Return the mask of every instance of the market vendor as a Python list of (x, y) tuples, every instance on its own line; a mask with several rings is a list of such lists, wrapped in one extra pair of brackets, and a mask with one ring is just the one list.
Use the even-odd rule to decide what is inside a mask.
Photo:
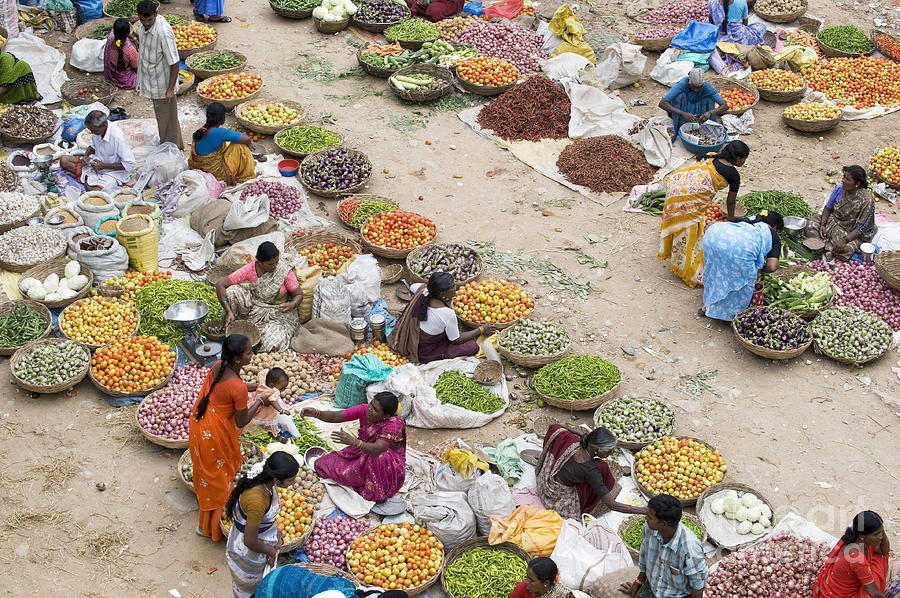
[(455, 280), (452, 274), (444, 272), (435, 272), (429, 276), (427, 286), (421, 283), (411, 285), (410, 290), (414, 292), (414, 296), (398, 318), (397, 323), (387, 341), (390, 347), (411, 361), (422, 363), (445, 359), (476, 355), (479, 350), (477, 340), (478, 336), (492, 331), (490, 326), (480, 326), (474, 330), (463, 333), (459, 332), (457, 315), (450, 305), (456, 293)]
[(748, 24), (749, 8), (746, 0), (709, 0), (708, 5), (710, 23), (719, 27), (717, 41), (748, 45), (755, 45), (763, 42), (766, 26), (762, 23)]
[(99, 110), (93, 110), (85, 118), (85, 127), (92, 132), (91, 144), (83, 156), (61, 156), (60, 161), (61, 168), (84, 184), (86, 190), (113, 190), (128, 182), (135, 165), (135, 157), (122, 130), (114, 123), (109, 121), (107, 115)]
[(677, 136), (681, 126), (687, 122), (697, 122), (702, 123), (711, 119), (717, 122), (719, 117), (729, 110), (728, 104), (721, 96), (713, 85), (705, 81), (703, 73), (699, 68), (694, 68), (689, 72), (688, 76), (677, 82), (665, 95), (659, 102), (659, 107), (668, 113), (674, 124), (674, 140)]
[(670, 261), (670, 269), (692, 288), (700, 284), (703, 271), (703, 242), (705, 211), (719, 190), (729, 187), (726, 202), (726, 217), (734, 219), (737, 193), (740, 187), (740, 176), (737, 169), (743, 166), (749, 154), (749, 148), (744, 142), (738, 140), (727, 143), (718, 154), (703, 156), (669, 174), (666, 183), (666, 196), (662, 218), (658, 259)]
[(328, 423), (359, 421), (359, 437), (355, 437), (343, 430), (332, 432), (332, 440), (347, 445), (343, 450), (330, 453), (318, 459), (314, 465), (316, 473), (322, 478), (326, 478), (353, 489), (366, 500), (380, 502), (395, 495), (400, 489), (405, 479), (406, 430), (404, 421), (398, 416), (400, 403), (397, 397), (389, 392), (379, 392), (368, 405), (364, 404), (339, 411), (325, 411), (314, 408), (306, 408), (301, 411), (302, 416), (315, 418)]
[(136, 48), (130, 37), (131, 33), (131, 24), (127, 18), (118, 18), (114, 23), (113, 27), (107, 37), (104, 53), (104, 75), (106, 79), (121, 89), (130, 90), (135, 88), (137, 75), (138, 53)]
[[(43, 98), (38, 91), (33, 71), (28, 63), (17, 58), (12, 53), (0, 49), (0, 104), (11, 104), (30, 103), (39, 101)], [(4, 47), (7, 40), (0, 35), (0, 48)]]
[(526, 579), (517, 584), (509, 598), (573, 598), (573, 594), (569, 588), (559, 582), (559, 573), (557, 564), (551, 559), (547, 557), (538, 557), (529, 561), (526, 572)]
[(642, 598), (682, 597), (702, 598), (705, 588), (708, 569), (701, 543), (694, 533), (681, 523), (682, 509), (680, 502), (674, 497), (664, 493), (650, 499), (644, 526), (638, 566), (639, 574), (633, 582), (622, 584), (620, 591), (633, 597)]
[(257, 325), (261, 333), (260, 352), (275, 352), (286, 351), (294, 334), (299, 326), (297, 308), (304, 296), (293, 269), (285, 260), (281, 260), (280, 252), (273, 242), (265, 241), (257, 248), (256, 259), (230, 275), (222, 278), (216, 284), (216, 293), (223, 307), (226, 327), (236, 319), (247, 319)]
[(809, 217), (805, 233), (807, 237), (817, 236), (825, 241), (825, 260), (830, 261), (835, 257), (842, 260), (849, 260), (858, 250), (862, 243), (871, 241), (877, 231), (875, 223), (874, 198), (868, 187), (867, 173), (861, 166), (852, 165), (843, 167), (843, 181), (833, 190), (820, 215)]
[(581, 520), (582, 514), (600, 515), (611, 510), (628, 513), (644, 514), (646, 509), (617, 502), (616, 497), (621, 490), (605, 460), (616, 447), (617, 437), (606, 428), (600, 427), (586, 434), (580, 430), (557, 424), (551, 424), (544, 438), (543, 449), (536, 467), (537, 489), (545, 507), (559, 513), (562, 517)]
[(831, 552), (819, 574), (813, 588), (813, 598), (884, 598), (890, 551), (890, 542), (884, 529), (882, 517), (872, 511), (864, 511), (857, 514)]
[(190, 168), (204, 171), (231, 186), (255, 178), (255, 162), (249, 148), (253, 140), (246, 134), (222, 127), (225, 120), (225, 108), (221, 103), (213, 102), (206, 107), (206, 123), (193, 133), (193, 139), (188, 163)]
[(743, 218), (733, 222), (720, 222), (712, 224), (706, 231), (703, 238), (703, 251), (704, 265), (703, 284), (704, 288), (703, 297), (704, 307), (699, 310), (698, 315), (731, 322), (739, 312), (749, 307), (759, 272), (766, 273), (774, 272), (778, 268), (782, 245), (778, 232), (783, 228), (783, 219), (781, 215), (773, 211), (749, 218)]

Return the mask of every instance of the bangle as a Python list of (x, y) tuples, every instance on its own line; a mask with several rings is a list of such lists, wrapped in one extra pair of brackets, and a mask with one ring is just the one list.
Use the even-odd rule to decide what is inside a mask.
[(644, 582), (640, 581), (639, 578), (636, 578), (634, 582), (636, 584), (640, 586), (644, 584)]
[(222, 300), (221, 303), (223, 306), (230, 303), (230, 301), (226, 299), (227, 300)]

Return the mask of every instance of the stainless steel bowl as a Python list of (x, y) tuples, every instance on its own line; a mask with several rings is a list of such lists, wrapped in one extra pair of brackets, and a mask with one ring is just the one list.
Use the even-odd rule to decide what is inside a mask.
[(50, 217), (46, 220), (47, 224), (52, 225), (58, 225), (62, 224), (65, 220), (65, 216), (59, 214)]
[[(44, 222), (42, 218), (40, 216), (36, 216), (26, 220), (26, 225), (30, 226), (34, 226), (40, 224)], [(64, 219), (61, 215), (59, 218)]]
[(801, 231), (805, 229), (807, 224), (807, 219), (799, 217), (790, 216), (786, 216), (784, 219), (784, 227), (789, 230), (797, 232)]

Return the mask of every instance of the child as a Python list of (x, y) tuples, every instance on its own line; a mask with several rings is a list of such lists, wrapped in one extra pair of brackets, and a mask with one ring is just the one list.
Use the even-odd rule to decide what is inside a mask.
[(293, 410), (281, 401), (280, 393), (286, 389), (289, 382), (289, 377), (283, 369), (277, 367), (260, 371), (258, 375), (258, 386), (256, 391), (250, 396), (264, 401), (263, 405), (257, 412), (251, 423), (261, 426), (274, 436), (278, 437), (282, 433), (293, 439), (300, 436), (290, 414)]

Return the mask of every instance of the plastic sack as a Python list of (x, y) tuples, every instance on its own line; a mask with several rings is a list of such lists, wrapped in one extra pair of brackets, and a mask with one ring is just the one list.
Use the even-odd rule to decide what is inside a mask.
[[(106, 217), (119, 215), (119, 211), (116, 207), (113, 198), (109, 194), (102, 191), (90, 191), (81, 195), (75, 204), (74, 209), (83, 220), (85, 225), (93, 229), (100, 220)], [(104, 205), (93, 205), (84, 202), (90, 198), (100, 198), (105, 202)]]
[[(270, 201), (268, 196), (264, 194), (248, 196), (244, 201), (233, 201), (224, 221), (223, 226), (224, 230), (229, 231), (256, 227), (266, 222), (269, 218)], [(205, 183), (203, 186), (205, 192)]]
[(102, 0), (72, 0), (77, 10), (79, 23), (83, 23), (103, 17), (103, 5)]
[(490, 5), (482, 11), (486, 18), (503, 18), (511, 20), (518, 16), (522, 11), (524, 4), (524, 0), (501, 0)]
[(528, 553), (530, 558), (535, 558), (539, 556), (548, 556), (553, 552), (563, 525), (563, 520), (556, 512), (544, 509), (531, 505), (523, 505), (516, 508), (508, 518), (503, 519), (493, 518), (489, 538), (489, 544), (494, 545), (509, 541), (519, 546)]
[(704, 71), (708, 71), (710, 68), (709, 60), (711, 56), (711, 52), (682, 52), (677, 59), (677, 61), (686, 62), (692, 64), (692, 68), (698, 68)]
[(241, 267), (251, 262), (255, 261), (256, 250), (264, 241), (271, 241), (283, 254), (285, 243), (285, 234), (278, 231), (264, 235), (256, 236), (231, 246), (222, 256), (221, 263), (228, 266)]
[(506, 518), (510, 516), (515, 508), (513, 497), (509, 486), (501, 476), (489, 472), (480, 476), (469, 489), (467, 495), (468, 502), (475, 516), (478, 534), (487, 536), (490, 532), (491, 524), (491, 518)]
[(103, 57), (106, 40), (97, 40), (85, 38), (75, 42), (72, 46), (69, 64), (76, 69), (90, 73), (101, 73), (104, 69), (104, 59)]
[(180, 182), (185, 189), (177, 204), (170, 213), (171, 217), (178, 218), (190, 215), (196, 210), (205, 205), (211, 198), (206, 179), (195, 170), (186, 170), (176, 175), (175, 180)]
[(621, 42), (617, 42), (610, 45), (604, 50), (603, 54), (596, 64), (596, 71), (602, 89), (617, 89), (631, 85), (640, 80), (646, 61), (646, 56), (642, 54), (640, 46)]
[(658, 168), (665, 166), (671, 157), (672, 147), (672, 141), (667, 129), (673, 127), (671, 119), (667, 116), (654, 116), (631, 137), (631, 141), (638, 144), (641, 148), (648, 163)]
[(662, 84), (670, 87), (688, 75), (691, 69), (694, 68), (692, 63), (683, 61), (679, 62), (678, 58), (683, 52), (675, 48), (670, 47), (661, 54), (651, 72), (650, 77), (654, 80)]
[(483, 13), (483, 4), (480, 0), (476, 2), (467, 2), (461, 11), (463, 13), (468, 13), (477, 16), (481, 16)]
[(181, 150), (171, 142), (164, 142), (149, 153), (146, 158), (143, 166), (140, 170), (139, 175), (147, 173), (151, 175), (147, 185), (151, 187), (159, 186), (176, 178), (176, 176), (188, 169), (188, 165)]
[(539, 65), (542, 73), (552, 81), (563, 84), (570, 82), (573, 83), (580, 83), (579, 75), (582, 70), (591, 65), (591, 62), (583, 56), (573, 53), (564, 53), (546, 60), (539, 61)]
[[(88, 266), (92, 272), (96, 282), (101, 283), (110, 278), (124, 276), (129, 264), (129, 258), (126, 249), (113, 237), (94, 235), (90, 230), (91, 239), (102, 239), (107, 248), (93, 251), (82, 250), (80, 244), (87, 239), (82, 239), (78, 242), (69, 242), (67, 253), (69, 258), (80, 262)], [(66, 233), (71, 233), (70, 239), (77, 234), (79, 230), (89, 231), (85, 226), (71, 229)]]
[(589, 44), (583, 40), (586, 30), (568, 4), (563, 4), (556, 11), (548, 25), (549, 32), (560, 38), (560, 42), (553, 52), (553, 56), (571, 53), (583, 56), (592, 63), (596, 63), (596, 57), (594, 51)]
[(710, 53), (715, 49), (717, 40), (718, 27), (710, 23), (703, 23), (692, 20), (690, 20), (685, 28), (675, 35), (670, 44), (670, 46), (690, 52)]
[(598, 579), (608, 573), (627, 567), (633, 566), (633, 561), (624, 544), (621, 540), (608, 544), (604, 549), (596, 546), (583, 537), (584, 527), (580, 522), (569, 519), (564, 522), (554, 549), (550, 557), (559, 567), (559, 581), (570, 588), (585, 591), (589, 590)]
[[(199, 174), (205, 181), (207, 186), (207, 190), (209, 195), (209, 199), (217, 199), (227, 186), (223, 181), (217, 180), (215, 176), (202, 170), (192, 170), (188, 172)], [(181, 177), (186, 173), (182, 173)]]
[(451, 549), (459, 544), (476, 536), (476, 522), (475, 515), (467, 502), (466, 494), (462, 492), (439, 492), (417, 495), (411, 501), (412, 511), (416, 521), (422, 523), (443, 543), (445, 550)]
[(334, 407), (343, 409), (366, 403), (366, 387), (371, 383), (386, 380), (392, 369), (372, 354), (353, 355), (343, 366), (338, 384), (335, 390)]
[(456, 468), (449, 463), (445, 463), (436, 471), (434, 476), (435, 486), (437, 490), (449, 492), (467, 492), (474, 484), (481, 474), (481, 470), (476, 470), (471, 477), (463, 477)]
[(151, 146), (151, 151), (159, 145), (158, 127), (155, 118), (148, 119), (132, 119), (120, 120), (116, 122), (117, 126), (121, 129), (130, 147), (134, 150), (148, 146)]
[(66, 141), (70, 142), (74, 142), (81, 131), (85, 129), (84, 118), (71, 118), (63, 123), (61, 130), (61, 138)]
[(375, 257), (369, 253), (358, 257), (350, 263), (346, 271), (346, 276), (348, 283), (347, 290), (349, 294), (352, 308), (358, 308), (369, 307), (381, 297), (381, 270)]
[(347, 288), (346, 275), (340, 275), (332, 277), (321, 277), (315, 287), (312, 308), (312, 317), (340, 322), (348, 325), (351, 320), (351, 301)]

